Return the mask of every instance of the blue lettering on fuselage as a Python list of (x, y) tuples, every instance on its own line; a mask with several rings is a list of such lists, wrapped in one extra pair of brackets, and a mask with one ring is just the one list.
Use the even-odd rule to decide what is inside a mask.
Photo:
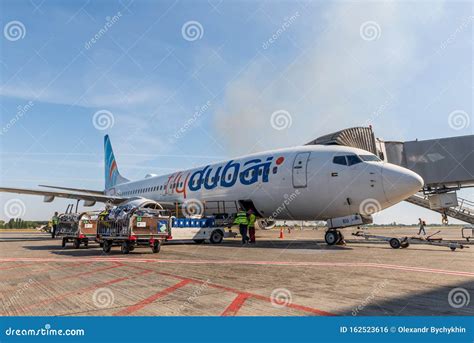
[(264, 161), (258, 159), (254, 159), (247, 161), (243, 164), (243, 170), (241, 171), (241, 163), (231, 160), (223, 166), (218, 166), (214, 173), (212, 168), (208, 165), (203, 168), (196, 171), (189, 177), (188, 186), (191, 191), (197, 191), (201, 189), (203, 185), (205, 189), (210, 190), (215, 188), (219, 185), (225, 188), (234, 186), (238, 179), (242, 185), (250, 185), (259, 181), (260, 178), (262, 182), (269, 182), (270, 167), (273, 159), (273, 157), (269, 157)]

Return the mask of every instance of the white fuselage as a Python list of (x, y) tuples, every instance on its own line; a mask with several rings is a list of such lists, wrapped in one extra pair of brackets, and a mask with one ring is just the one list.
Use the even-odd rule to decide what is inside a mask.
[[(142, 197), (165, 203), (184, 203), (188, 201), (198, 201), (206, 204), (209, 212), (224, 212), (233, 213), (237, 210), (235, 204), (240, 201), (251, 201), (260, 215), (276, 219), (321, 220), (345, 216), (361, 212), (361, 208), (371, 201), (379, 211), (401, 201), (420, 190), (423, 184), (421, 177), (407, 169), (378, 160), (374, 155), (366, 151), (350, 147), (311, 145), (270, 151), (249, 155), (231, 160), (161, 176), (155, 176), (136, 181), (119, 184), (105, 192), (109, 195), (118, 195), (128, 198)], [(355, 156), (365, 156), (365, 161), (357, 160)]]

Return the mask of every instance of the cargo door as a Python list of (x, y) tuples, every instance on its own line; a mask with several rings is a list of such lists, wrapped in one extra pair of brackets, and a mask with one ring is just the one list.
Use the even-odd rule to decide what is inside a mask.
[(297, 154), (293, 164), (293, 169), (292, 173), (293, 177), (293, 184), (294, 188), (302, 188), (307, 187), (307, 166), (310, 154), (310, 152), (305, 152)]

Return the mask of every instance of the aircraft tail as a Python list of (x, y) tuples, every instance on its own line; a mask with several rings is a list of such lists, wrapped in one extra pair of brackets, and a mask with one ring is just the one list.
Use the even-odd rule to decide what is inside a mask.
[(113, 151), (109, 136), (107, 134), (104, 138), (104, 147), (105, 169), (105, 191), (113, 187), (118, 184), (124, 183), (129, 181), (129, 180), (121, 176), (118, 169), (115, 157)]

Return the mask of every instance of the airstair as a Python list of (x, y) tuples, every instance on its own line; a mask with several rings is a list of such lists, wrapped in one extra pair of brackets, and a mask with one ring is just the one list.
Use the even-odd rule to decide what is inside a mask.
[(427, 196), (419, 193), (412, 196), (405, 200), (410, 203), (441, 213), (441, 214), (446, 213), (447, 216), (472, 224), (474, 224), (474, 203), (466, 199), (458, 198), (459, 203), (457, 207), (452, 207), (444, 209), (433, 209), (430, 207), (430, 203)]

